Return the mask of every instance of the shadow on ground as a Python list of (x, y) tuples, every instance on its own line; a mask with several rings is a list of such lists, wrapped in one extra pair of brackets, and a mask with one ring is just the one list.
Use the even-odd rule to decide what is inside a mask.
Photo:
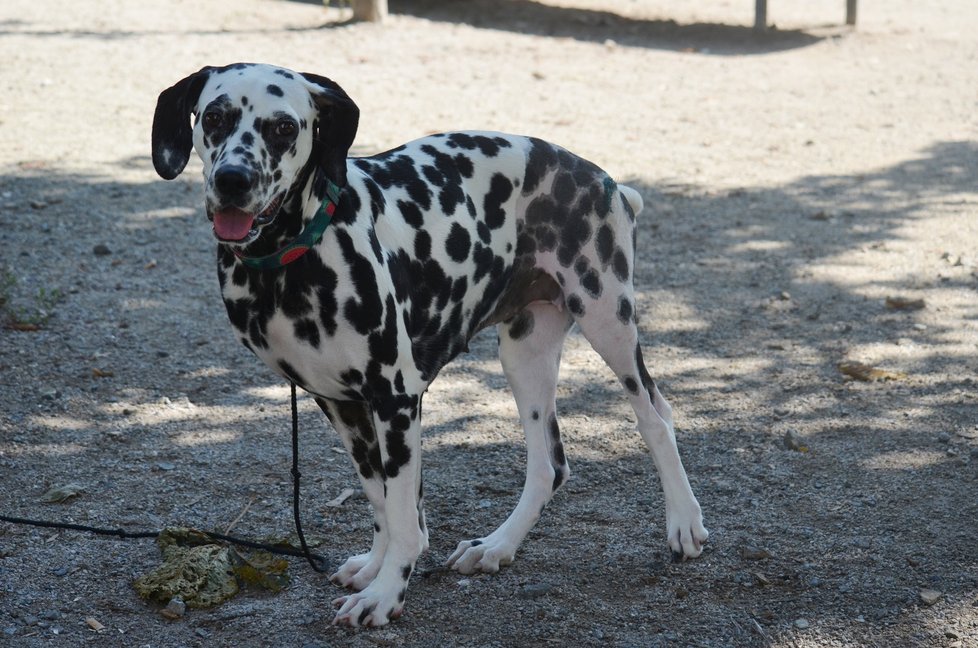
[[(975, 143), (943, 141), (901, 164), (859, 175), (806, 177), (784, 186), (712, 194), (698, 188), (636, 183), (651, 210), (643, 216), (637, 283), (647, 303), (640, 312), (646, 344), (663, 358), (654, 369), (678, 411), (680, 446), (713, 535), (703, 560), (670, 565), (662, 538), (663, 501), (619, 389), (594, 358), (563, 374), (559, 403), (573, 476), (546, 513), (514, 565), (496, 577), (471, 579), (464, 587), (435, 568), (459, 539), (489, 532), (516, 502), (522, 482), (523, 447), (514, 416), (493, 403), (510, 399), (495, 360), (492, 334), (484, 334), (443, 374), (426, 401), (426, 491), (433, 545), (417, 576), (404, 629), (493, 638), (494, 619), (536, 617), (514, 640), (531, 643), (544, 637), (584, 644), (637, 637), (694, 644), (696, 637), (671, 635), (671, 618), (689, 617), (709, 636), (738, 645), (790, 642), (800, 617), (828, 641), (839, 629), (863, 641), (920, 645), (941, 636), (944, 626), (978, 598), (978, 505), (975, 500), (975, 440), (954, 433), (973, 425), (976, 360), (956, 343), (955, 318), (978, 318), (974, 304), (941, 325), (913, 328), (918, 312), (894, 312), (865, 295), (872, 286), (821, 280), (813, 269), (855, 252), (883, 254), (904, 244), (902, 227), (950, 206), (977, 186)], [(289, 530), (286, 389), (232, 340), (217, 296), (210, 241), (198, 210), (196, 182), (132, 184), (36, 169), (11, 169), (0, 174), (0, 188), (24, 206), (17, 218), (4, 208), (0, 240), (29, 293), (40, 280), (66, 293), (50, 325), (36, 334), (0, 330), (0, 382), (18, 403), (1, 417), (4, 513), (31, 514), (52, 473), (87, 485), (83, 498), (39, 513), (90, 524), (152, 526), (181, 522), (220, 530), (250, 499), (257, 504), (236, 532), (261, 536)], [(370, 520), (361, 499), (331, 510), (316, 504), (356, 482), (308, 397), (302, 403), (303, 457), (310, 531), (327, 539), (321, 550), (336, 559), (365, 546)], [(924, 352), (894, 363), (910, 377), (889, 383), (847, 383), (835, 366), (852, 347), (910, 336)], [(113, 545), (114, 556), (72, 575), (110, 588), (116, 598), (128, 597), (128, 576), (144, 567), (150, 550)], [(36, 545), (29, 532), (4, 530), (5, 553), (43, 561), (36, 577), (55, 590), (64, 584), (50, 567), (72, 562), (60, 544)], [(333, 590), (302, 567), (295, 567), (297, 605), (318, 610)], [(85, 250), (104, 243), (112, 253), (68, 260), (43, 243), (68, 230)], [(112, 375), (65, 375), (59, 365), (70, 356)], [(935, 282), (936, 287), (976, 288), (975, 277), (962, 271)], [(540, 581), (553, 589), (532, 601), (512, 593)], [(924, 587), (943, 592), (943, 603), (928, 609), (917, 600)], [(893, 252), (892, 290), (907, 286), (898, 251)], [(804, 451), (786, 450), (781, 440), (787, 431), (798, 432)], [(311, 636), (327, 631), (325, 616), (303, 626)], [(587, 358), (582, 340), (573, 338), (569, 354)], [(118, 194), (118, 209), (106, 210), (100, 197)], [(194, 617), (198, 625), (220, 618), (219, 610)], [(658, 303), (683, 306), (660, 317)], [(71, 535), (69, 543), (109, 542)]]
[(658, 19), (631, 18), (608, 11), (554, 6), (530, 0), (478, 0), (462, 2), (450, 0), (393, 0), (390, 4), (391, 11), (431, 20), (468, 24), (480, 28), (601, 43), (610, 39), (620, 45), (677, 51), (691, 50), (720, 55), (763, 54), (809, 46), (821, 40), (820, 36), (800, 30), (772, 30), (759, 34), (747, 26), (752, 18), (749, 7), (745, 5), (744, 25), (709, 23), (680, 24), (665, 17)]

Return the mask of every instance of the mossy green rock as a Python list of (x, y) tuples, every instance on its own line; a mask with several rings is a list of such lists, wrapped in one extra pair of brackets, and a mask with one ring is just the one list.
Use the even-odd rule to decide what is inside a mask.
[(180, 596), (189, 608), (204, 608), (217, 605), (232, 598), (239, 590), (228, 548), (214, 544), (198, 544), (194, 546), (184, 546), (180, 543), (194, 544), (198, 540), (207, 539), (202, 534), (185, 529), (167, 529), (156, 539), (163, 553), (163, 564), (155, 570), (137, 579), (133, 584), (137, 592), (144, 599), (164, 604), (176, 596)]

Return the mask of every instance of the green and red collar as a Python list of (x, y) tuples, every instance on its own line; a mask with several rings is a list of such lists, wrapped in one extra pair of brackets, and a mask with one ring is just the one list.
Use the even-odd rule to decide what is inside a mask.
[(257, 257), (246, 256), (239, 250), (234, 248), (233, 252), (240, 261), (251, 268), (266, 270), (279, 268), (293, 262), (302, 256), (320, 241), (333, 216), (340, 198), (340, 188), (331, 181), (327, 179), (326, 197), (313, 217), (296, 238), (273, 254)]

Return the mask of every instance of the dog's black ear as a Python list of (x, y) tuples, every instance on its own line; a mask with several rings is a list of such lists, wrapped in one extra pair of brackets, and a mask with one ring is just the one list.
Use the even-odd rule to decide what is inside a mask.
[(205, 67), (181, 80), (160, 94), (155, 111), (152, 129), (152, 156), (155, 169), (162, 178), (169, 180), (178, 176), (183, 170), (188, 162), (193, 144), (193, 132), (190, 119), (205, 83), (214, 68)]
[(317, 138), (320, 163), (328, 178), (341, 187), (346, 186), (346, 157), (356, 135), (359, 118), (359, 109), (340, 86), (328, 78), (313, 74), (302, 73), (301, 76), (306, 80), (308, 89), (318, 107), (318, 131)]

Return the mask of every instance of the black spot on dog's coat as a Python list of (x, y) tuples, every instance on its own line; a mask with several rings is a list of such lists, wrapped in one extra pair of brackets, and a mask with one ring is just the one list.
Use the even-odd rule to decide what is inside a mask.
[(633, 394), (638, 394), (638, 385), (634, 377), (628, 376), (623, 381), (624, 385), (629, 392)]
[(619, 298), (617, 314), (618, 319), (624, 324), (628, 326), (631, 322), (634, 314), (632, 302), (624, 295)]
[(577, 294), (572, 294), (566, 297), (566, 303), (569, 310), (574, 316), (580, 317), (584, 316), (585, 310), (581, 299)]
[(357, 252), (349, 234), (343, 230), (337, 230), (337, 237), (345, 262), (350, 270), (350, 275), (356, 290), (357, 298), (350, 297), (344, 305), (344, 316), (361, 335), (366, 335), (380, 325), (382, 306), (380, 298), (377, 292), (376, 276), (373, 263)]
[(514, 340), (520, 340), (525, 338), (532, 333), (534, 326), (534, 317), (531, 311), (524, 309), (510, 322), (508, 333), (509, 337)]
[(279, 360), (278, 365), (282, 373), (290, 380), (300, 386), (307, 384), (303, 378), (291, 364), (284, 360)]
[(596, 299), (600, 297), (602, 290), (602, 285), (598, 273), (592, 268), (587, 271), (581, 278), (581, 285), (591, 298)]
[(499, 229), (505, 223), (506, 213), (502, 205), (507, 202), (512, 194), (513, 184), (507, 177), (500, 173), (495, 173), (490, 182), (490, 190), (485, 196), (483, 203), (486, 224), (491, 230)]
[(456, 262), (461, 263), (467, 258), (471, 247), (471, 238), (469, 232), (457, 222), (452, 225), (450, 233), (446, 240), (446, 252), (450, 258)]
[(294, 334), (297, 339), (305, 341), (314, 348), (318, 349), (320, 345), (320, 336), (319, 329), (315, 321), (307, 318), (299, 319), (294, 322)]
[(596, 241), (596, 250), (600, 263), (605, 268), (610, 261), (615, 249), (614, 242), (614, 235), (610, 226), (604, 223), (598, 230)]
[(629, 265), (624, 252), (619, 248), (617, 248), (613, 257), (612, 268), (615, 275), (620, 281), (624, 283), (628, 281), (629, 277)]

